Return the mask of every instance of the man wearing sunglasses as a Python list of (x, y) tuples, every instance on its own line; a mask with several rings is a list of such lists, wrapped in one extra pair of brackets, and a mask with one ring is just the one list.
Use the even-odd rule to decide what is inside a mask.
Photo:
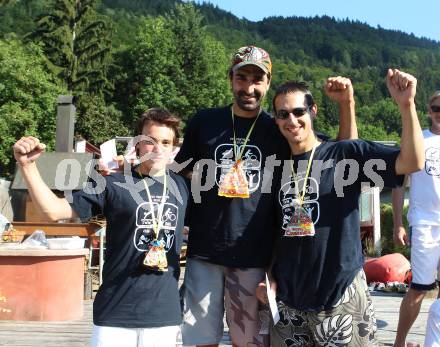
[[(223, 335), (223, 317), (225, 311), (233, 346), (266, 346), (264, 336), (259, 334), (260, 324), (255, 289), (264, 276), (264, 268), (269, 264), (273, 248), (273, 226), (274, 216), (273, 199), (270, 189), (263, 193), (265, 177), (271, 169), (267, 164), (268, 158), (275, 155), (278, 161), (286, 150), (286, 144), (277, 129), (271, 116), (262, 109), (262, 104), (271, 82), (272, 64), (268, 53), (259, 47), (247, 46), (239, 49), (233, 56), (229, 73), (229, 78), (234, 99), (232, 104), (225, 107), (201, 110), (192, 118), (187, 127), (182, 147), (174, 160), (179, 163), (189, 162), (186, 168), (197, 173), (203, 183), (214, 176), (215, 182), (213, 188), (200, 190), (200, 201), (193, 203), (190, 209), (189, 224), (188, 256), (184, 284), (184, 322), (182, 328), (183, 345), (217, 346)], [(326, 93), (339, 104), (341, 121), (340, 138), (358, 137), (354, 117), (354, 99), (350, 81), (341, 77), (330, 78), (326, 85)], [(197, 170), (197, 163), (208, 161), (215, 164), (215, 170)], [(226, 181), (239, 188), (235, 191), (224, 185)], [(232, 181), (234, 176), (239, 178), (236, 182)]]
[[(275, 186), (278, 221), (278, 233), (271, 272), (271, 290), (275, 291), (280, 319), (270, 332), (272, 346), (346, 346), (355, 347), (376, 345), (375, 333), (376, 327), (374, 311), (363, 271), (363, 258), (360, 239), (359, 199), (363, 182), (378, 182), (379, 185), (394, 186), (402, 183), (403, 175), (419, 170), (423, 165), (422, 137), (414, 102), (417, 81), (413, 76), (396, 70), (388, 70), (387, 85), (390, 93), (398, 105), (402, 116), (401, 150), (371, 142), (361, 140), (333, 142), (318, 139), (313, 128), (313, 120), (317, 117), (318, 109), (308, 88), (304, 83), (288, 82), (277, 89), (273, 101), (276, 124), (290, 146), (290, 154), (284, 164), (282, 179)], [(266, 301), (264, 283), (260, 283), (257, 293), (259, 300)]]
[(393, 199), (394, 243), (399, 246), (411, 245), (411, 258), (412, 280), (409, 289), (401, 303), (397, 333), (395, 343), (396, 347), (405, 346), (406, 337), (420, 310), (421, 305), (427, 291), (436, 288), (440, 273), (440, 91), (436, 91), (429, 100), (428, 113), (431, 123), (430, 128), (423, 131), (425, 158), (425, 165), (423, 170), (410, 174), (410, 195), (408, 217), (411, 232), (409, 238), (403, 225), (402, 218), (406, 183), (400, 188), (393, 189), (392, 195)]

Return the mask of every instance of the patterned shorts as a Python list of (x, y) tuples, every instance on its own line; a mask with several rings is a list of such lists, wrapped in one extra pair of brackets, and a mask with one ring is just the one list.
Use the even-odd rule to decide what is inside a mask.
[(347, 347), (377, 346), (377, 341), (375, 335), (377, 330), (375, 314), (372, 302), (366, 282), (364, 271), (360, 270), (339, 301), (331, 310), (319, 312), (308, 312), (296, 310), (286, 306), (283, 302), (278, 302), (278, 307), (280, 315), (280, 320), (276, 326), (272, 326), (270, 334), (272, 347), (304, 347), (315, 346), (338, 347), (349, 346)]

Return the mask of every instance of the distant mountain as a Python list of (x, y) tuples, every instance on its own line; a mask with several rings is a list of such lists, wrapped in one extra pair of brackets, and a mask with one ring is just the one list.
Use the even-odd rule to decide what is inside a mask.
[[(362, 22), (349, 20), (339, 20), (326, 16), (309, 18), (301, 17), (269, 17), (257, 22), (241, 19), (228, 12), (208, 3), (197, 6), (205, 18), (209, 31), (231, 51), (241, 45), (252, 43), (265, 47), (275, 58), (292, 60), (296, 63), (312, 63), (327, 66), (337, 63), (342, 63), (345, 67), (360, 68), (370, 66), (391, 65), (405, 67), (423, 66), (435, 64), (440, 61), (440, 43), (426, 38), (421, 38), (399, 31), (380, 28), (374, 28)], [(100, 10), (103, 14), (110, 15), (115, 22), (123, 24), (124, 30), (118, 31), (116, 35), (125, 37), (119, 41), (129, 41), (128, 34), (134, 33), (127, 26), (135, 26), (139, 23), (135, 20), (127, 23), (128, 18), (134, 19), (143, 16), (155, 16), (167, 13), (177, 4), (183, 1), (161, 0), (140, 1), (132, 0), (103, 0)]]
[[(340, 20), (327, 16), (306, 18), (302, 17), (269, 17), (257, 22), (242, 19), (209, 3), (194, 5), (204, 17), (204, 24), (209, 34), (222, 44), (230, 55), (239, 47), (250, 44), (261, 46), (269, 52), (274, 62), (274, 71), (272, 87), (288, 79), (304, 80), (311, 83), (312, 90), (325, 116), (324, 121), (318, 120), (318, 124), (331, 133), (337, 125), (337, 111), (332, 103), (322, 94), (322, 84), (325, 78), (331, 75), (343, 75), (351, 78), (354, 84), (361, 132), (371, 126), (383, 128), (380, 133), (371, 128), (367, 136), (377, 137), (388, 134), (393, 140), (399, 131), (400, 120), (394, 104), (389, 100), (384, 78), (387, 68), (396, 67), (415, 74), (419, 80), (417, 98), (418, 108), (422, 115), (426, 110), (426, 102), (433, 91), (440, 88), (440, 43), (426, 38), (421, 38), (399, 31), (372, 27), (364, 23), (347, 19)], [(179, 0), (102, 0), (96, 4), (100, 18), (109, 20), (112, 24), (113, 36), (112, 42), (115, 55), (126, 52), (132, 45), (136, 36), (147, 17), (167, 16), (179, 4), (184, 2)], [(51, 0), (11, 0), (5, 5), (0, 6), (0, 37), (22, 37), (36, 27), (32, 19), (51, 8)], [(269, 101), (273, 91), (273, 87), (267, 96)], [(426, 117), (421, 117), (422, 122), (426, 122)]]
[[(354, 82), (361, 83), (361, 88), (368, 84), (370, 89), (375, 85), (378, 90), (363, 91), (359, 90), (358, 96), (363, 104), (375, 102), (387, 95), (383, 78), (388, 67), (395, 67), (408, 70), (416, 75), (420, 80), (418, 96), (422, 111), (431, 92), (440, 88), (440, 43), (426, 38), (421, 38), (400, 31), (374, 28), (367, 24), (347, 19), (341, 20), (326, 16), (308, 18), (302, 17), (269, 17), (257, 22), (242, 19), (209, 3), (196, 5), (205, 18), (205, 23), (209, 32), (226, 47), (231, 54), (238, 47), (249, 44), (254, 44), (265, 48), (275, 61), (275, 66), (282, 64), (287, 71), (292, 71), (292, 63), (299, 72), (291, 77), (275, 76), (276, 78), (299, 77), (309, 80), (326, 74), (338, 74), (350, 76)], [(144, 16), (152, 16), (163, 15), (172, 10), (176, 3), (183, 1), (161, 0), (103, 0), (100, 9), (101, 13), (112, 18), (115, 28), (115, 47), (126, 46), (137, 31), (137, 27)], [(320, 69), (321, 73), (310, 72), (310, 69)]]
[[(372, 27), (364, 23), (347, 19), (341, 20), (326, 16), (316, 17), (269, 17), (257, 22), (242, 19), (208, 2), (196, 6), (204, 16), (208, 30), (231, 51), (241, 45), (253, 43), (266, 48), (274, 58), (291, 60), (297, 63), (310, 63), (330, 67), (338, 63), (348, 68), (360, 68), (370, 66), (380, 67), (391, 65), (403, 67), (424, 67), (434, 65), (440, 62), (440, 43), (426, 38), (421, 38), (399, 31)], [(182, 4), (182, 0), (101, 0), (98, 10), (101, 14), (112, 19), (114, 26), (114, 44), (116, 48), (128, 45), (144, 17), (163, 15), (171, 11), (177, 2)], [(0, 31), (2, 35), (14, 33), (20, 36), (33, 29), (32, 18), (50, 7), (51, 0), (28, 0), (26, 1), (9, 1), (9, 5), (0, 6)]]

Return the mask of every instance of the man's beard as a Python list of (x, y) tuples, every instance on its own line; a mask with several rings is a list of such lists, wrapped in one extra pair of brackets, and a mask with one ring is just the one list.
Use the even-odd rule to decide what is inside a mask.
[[(259, 109), (261, 104), (262, 97), (260, 93), (256, 92), (252, 93), (253, 94), (248, 94), (242, 91), (241, 91), (234, 95), (237, 106), (241, 109), (245, 111), (253, 111)], [(255, 102), (250, 102), (244, 99), (245, 96), (249, 97), (253, 97), (255, 98)]]

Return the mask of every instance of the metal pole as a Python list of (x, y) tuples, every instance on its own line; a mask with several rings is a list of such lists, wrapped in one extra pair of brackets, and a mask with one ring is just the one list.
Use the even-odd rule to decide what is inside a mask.
[(374, 247), (376, 255), (379, 256), (381, 255), (381, 239), (380, 216), (380, 191), (379, 187), (374, 187), (371, 191), (372, 195), (373, 209), (373, 225), (374, 243)]
[(104, 247), (105, 238), (105, 234), (106, 228), (104, 227), (100, 229), (100, 233), (99, 235), (100, 239), (99, 250), (99, 284), (101, 285), (103, 281), (102, 275), (103, 271), (104, 259), (104, 251), (105, 245)]

